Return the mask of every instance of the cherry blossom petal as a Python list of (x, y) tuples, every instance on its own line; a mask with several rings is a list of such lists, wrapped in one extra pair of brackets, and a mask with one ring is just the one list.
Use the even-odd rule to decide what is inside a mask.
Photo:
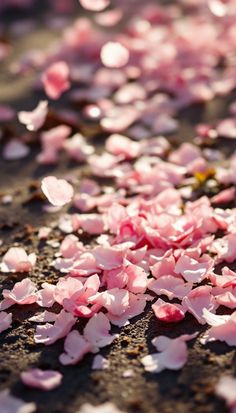
[(105, 358), (99, 354), (94, 357), (92, 365), (92, 370), (104, 370), (109, 368), (109, 361)]
[(145, 370), (152, 373), (158, 373), (165, 369), (178, 370), (184, 366), (187, 361), (188, 356), (188, 352), (187, 348), (186, 341), (190, 340), (196, 337), (196, 334), (191, 335), (184, 335), (179, 337), (175, 339), (169, 339), (164, 336), (159, 336), (152, 340), (153, 345), (161, 352), (148, 355), (142, 358), (141, 361), (144, 366)]
[(67, 335), (64, 345), (64, 350), (65, 352), (60, 355), (60, 361), (63, 365), (76, 364), (84, 357), (84, 355), (91, 351), (92, 349), (91, 345), (84, 337), (80, 335), (78, 331), (74, 330)]
[(112, 343), (113, 341), (116, 337), (116, 335), (111, 335), (109, 334), (110, 328), (110, 323), (108, 319), (104, 314), (100, 312), (100, 313), (94, 315), (88, 322), (84, 329), (84, 336), (87, 341), (96, 349), (102, 347), (104, 347)]
[(37, 300), (37, 292), (35, 284), (28, 278), (26, 278), (21, 281), (16, 283), (14, 286), (12, 290), (4, 289), (2, 293), (4, 298), (4, 299), (1, 304), (1, 309), (5, 309), (15, 304), (24, 305), (35, 303)]
[(56, 177), (52, 176), (48, 176), (42, 180), (41, 187), (44, 194), (51, 204), (55, 206), (63, 206), (71, 201), (72, 198), (74, 194), (74, 192), (73, 188), (66, 180), (62, 179), (57, 179)]
[(44, 370), (46, 371), (36, 368), (34, 368), (27, 371), (22, 372), (21, 375), (21, 379), (23, 383), (27, 386), (44, 390), (48, 391), (53, 389), (57, 387), (61, 384), (62, 378), (62, 374), (56, 371), (50, 370)]
[(29, 131), (36, 131), (40, 129), (43, 125), (47, 116), (48, 110), (48, 101), (40, 101), (36, 108), (32, 111), (27, 112), (25, 111), (20, 111), (18, 114), (18, 118), (21, 123), (24, 124)]
[(3, 272), (28, 272), (32, 270), (35, 265), (36, 261), (36, 254), (32, 253), (28, 255), (24, 249), (20, 247), (11, 247), (3, 257), (2, 262), (0, 265), (0, 270)]
[(70, 72), (69, 68), (66, 62), (62, 61), (61, 61), (54, 63), (43, 73), (42, 80), (44, 87), (46, 93), (48, 97), (55, 100), (59, 99), (62, 93), (66, 91), (70, 88), (69, 76)]
[(95, 11), (95, 12), (104, 10), (110, 3), (110, 0), (79, 0), (80, 3), (82, 7), (84, 7), (86, 10)]
[(6, 330), (11, 327), (12, 321), (12, 313), (8, 313), (1, 311), (0, 314), (0, 333)]
[(37, 326), (36, 331), (34, 338), (36, 343), (42, 343), (46, 345), (48, 345), (52, 344), (61, 338), (68, 335), (72, 327), (75, 323), (76, 322), (76, 318), (72, 315), (62, 310), (57, 317), (57, 318), (54, 324), (46, 323), (47, 324), (41, 326)]
[(101, 60), (105, 67), (118, 68), (125, 66), (128, 62), (129, 58), (129, 52), (123, 45), (118, 42), (108, 42), (102, 47), (101, 52)]
[(204, 286), (200, 286), (192, 290), (187, 296), (183, 298), (182, 304), (184, 309), (192, 314), (197, 320), (201, 324), (205, 324), (204, 309), (206, 309), (213, 312), (217, 309), (218, 305), (214, 296), (211, 293), (213, 287), (205, 285)]
[(230, 407), (236, 406), (236, 380), (234, 377), (230, 376), (222, 376), (216, 386), (215, 391), (216, 395), (224, 399), (227, 405)]
[(106, 402), (106, 403), (96, 406), (90, 405), (92, 404), (87, 403), (81, 406), (81, 408), (75, 413), (124, 413), (116, 407), (113, 403), (109, 402)]
[(177, 322), (182, 320), (185, 316), (185, 312), (181, 305), (177, 304), (171, 304), (160, 299), (158, 299), (152, 306), (153, 312), (154, 310), (155, 315), (160, 321), (169, 322)]

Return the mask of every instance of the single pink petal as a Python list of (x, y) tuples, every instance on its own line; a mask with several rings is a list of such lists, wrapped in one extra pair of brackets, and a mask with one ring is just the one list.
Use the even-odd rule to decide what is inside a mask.
[(11, 327), (12, 321), (12, 313), (7, 313), (3, 311), (1, 311), (0, 314), (0, 333), (6, 330)]
[(54, 303), (55, 302), (54, 293), (56, 287), (53, 285), (46, 282), (42, 284), (42, 286), (43, 288), (38, 291), (37, 296), (37, 304), (42, 307), (51, 307)]
[(14, 289), (10, 290), (4, 289), (2, 294), (3, 294), (4, 299), (10, 300), (11, 301), (11, 305), (15, 304), (24, 305), (35, 303), (37, 300), (37, 292), (36, 285), (28, 278), (26, 278), (21, 281), (16, 283), (13, 288)]
[(187, 362), (188, 354), (187, 346), (185, 341), (190, 340), (196, 336), (196, 334), (189, 336), (181, 336), (175, 339), (170, 339), (164, 336), (160, 336), (152, 340), (153, 345), (160, 351), (160, 353), (156, 353), (143, 357), (141, 361), (144, 366), (145, 370), (154, 373), (158, 373), (167, 368), (167, 369), (178, 370), (182, 368), (185, 364)]
[(129, 305), (129, 294), (127, 290), (123, 289), (114, 288), (114, 289), (109, 290), (96, 294), (96, 295), (89, 298), (89, 302), (93, 303), (94, 304), (98, 304), (106, 308), (106, 310), (110, 313), (115, 316), (120, 316), (128, 309)]
[(105, 67), (119, 68), (124, 66), (128, 63), (129, 57), (129, 52), (123, 45), (118, 42), (108, 42), (102, 47), (101, 52), (101, 60)]
[(162, 300), (163, 299), (158, 299), (152, 306), (153, 312), (154, 310), (155, 315), (160, 321), (169, 322), (177, 322), (182, 320), (185, 316), (185, 312), (181, 305), (177, 304), (171, 304)]
[(82, 405), (81, 408), (75, 413), (124, 413), (124, 412), (118, 409), (114, 404), (110, 402), (106, 402), (97, 406), (94, 406), (88, 403)]
[(206, 285), (200, 286), (192, 290), (187, 296), (183, 298), (182, 303), (184, 309), (192, 314), (197, 320), (201, 324), (205, 324), (205, 319), (203, 315), (204, 308), (213, 312), (217, 309), (218, 305), (215, 298), (211, 292), (213, 287)]
[(209, 342), (218, 340), (225, 342), (230, 346), (236, 346), (236, 312), (232, 313), (229, 317), (229, 315), (222, 316), (213, 314), (205, 308), (203, 311), (203, 316), (206, 322), (212, 326), (209, 330), (208, 329), (201, 340), (202, 344)]
[(23, 383), (27, 386), (44, 390), (48, 391), (53, 389), (57, 387), (61, 384), (62, 378), (62, 374), (56, 371), (51, 370), (47, 370), (43, 371), (43, 370), (36, 368), (34, 368), (27, 371), (22, 372), (20, 376)]
[(4, 390), (0, 392), (0, 413), (32, 413), (36, 411), (36, 404), (32, 402), (33, 403), (27, 403), (18, 398), (14, 397), (9, 394), (9, 390)]
[(50, 312), (46, 310), (44, 312), (40, 313), (37, 315), (31, 317), (27, 320), (38, 323), (52, 322), (56, 321), (57, 317), (57, 314), (53, 313), (54, 312)]
[(100, 313), (95, 314), (88, 322), (84, 329), (84, 336), (87, 341), (92, 345), (92, 347), (96, 349), (111, 344), (116, 337), (116, 335), (111, 335), (109, 334), (110, 328), (110, 323), (106, 315), (100, 312)]
[(68, 335), (72, 327), (75, 323), (76, 322), (76, 318), (72, 315), (62, 310), (58, 315), (56, 320), (54, 324), (51, 324), (47, 323), (41, 326), (37, 326), (35, 336), (34, 338), (36, 343), (42, 343), (46, 345), (48, 345), (52, 344), (61, 338)]
[(121, 155), (125, 158), (128, 159), (132, 159), (137, 157), (141, 152), (141, 147), (139, 143), (135, 142), (128, 138), (122, 135), (117, 134), (113, 134), (107, 139), (106, 144), (106, 150), (114, 155)]
[(167, 276), (162, 276), (156, 280), (153, 279), (149, 282), (148, 287), (151, 291), (153, 291), (158, 295), (165, 295), (171, 300), (174, 298), (183, 299), (191, 290), (193, 286), (193, 284), (189, 282), (188, 283), (184, 282), (184, 280), (180, 278), (175, 277), (171, 275), (165, 275)]
[(222, 376), (216, 386), (215, 391), (216, 395), (224, 399), (227, 405), (227, 406), (231, 407), (236, 406), (236, 381), (235, 377), (229, 376)]
[(82, 7), (83, 7), (87, 10), (94, 11), (101, 11), (105, 9), (110, 3), (110, 0), (79, 0), (80, 3)]
[(57, 178), (53, 176), (49, 176), (45, 178), (44, 178), (41, 183), (41, 187), (44, 194), (51, 204), (55, 206), (62, 206), (70, 202), (74, 194), (74, 192), (73, 188), (66, 180), (62, 179), (57, 179)]
[(23, 248), (19, 247), (11, 247), (3, 257), (2, 262), (0, 265), (0, 270), (3, 272), (28, 272), (32, 270), (36, 262), (36, 256), (34, 253), (27, 255), (26, 251)]
[(218, 194), (211, 198), (211, 203), (214, 204), (222, 204), (230, 202), (235, 199), (235, 197), (236, 191), (234, 187), (232, 187), (218, 193)]
[(4, 146), (3, 151), (3, 158), (6, 160), (16, 160), (24, 158), (29, 154), (30, 150), (28, 146), (24, 143), (17, 139), (12, 139)]
[(186, 255), (182, 255), (177, 262), (175, 267), (175, 271), (177, 274), (181, 274), (186, 280), (186, 281), (195, 282), (199, 282), (206, 278), (208, 276), (208, 272), (212, 267), (212, 263), (209, 259), (209, 261), (205, 261), (201, 260), (200, 262)]
[(78, 331), (74, 330), (67, 335), (64, 345), (64, 350), (65, 352), (60, 355), (60, 362), (64, 365), (77, 364), (84, 356), (86, 354), (91, 351), (92, 348), (90, 344), (84, 337), (80, 335)]
[(59, 99), (62, 93), (66, 91), (70, 88), (70, 84), (69, 77), (70, 71), (68, 66), (66, 62), (62, 61), (61, 61), (54, 63), (43, 73), (42, 80), (44, 87), (46, 93), (48, 97), (55, 100)]
[(109, 368), (109, 361), (105, 358), (99, 354), (94, 357), (92, 365), (92, 370), (104, 370)]
[(29, 131), (36, 131), (40, 129), (43, 125), (45, 121), (48, 111), (48, 101), (40, 101), (37, 107), (32, 111), (27, 112), (25, 111), (20, 111), (18, 114), (18, 118), (21, 123), (24, 124)]

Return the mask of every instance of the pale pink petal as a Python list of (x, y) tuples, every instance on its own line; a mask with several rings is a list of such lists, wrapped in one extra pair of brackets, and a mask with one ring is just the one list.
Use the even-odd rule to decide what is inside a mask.
[(106, 150), (114, 155), (122, 155), (125, 159), (129, 159), (136, 158), (141, 152), (141, 147), (139, 143), (135, 142), (128, 138), (122, 135), (117, 134), (113, 134), (107, 139), (106, 144)]
[(124, 251), (115, 247), (107, 247), (97, 246), (92, 252), (96, 260), (98, 268), (109, 270), (115, 268), (120, 267), (122, 264), (125, 256)]
[(46, 282), (42, 284), (42, 289), (38, 291), (37, 296), (37, 304), (42, 307), (51, 307), (54, 303), (55, 302), (54, 293), (56, 287), (53, 285)]
[(8, 313), (1, 311), (0, 314), (0, 333), (6, 330), (11, 327), (12, 321), (12, 313)]
[(18, 398), (14, 397), (9, 394), (9, 390), (4, 390), (0, 392), (0, 413), (32, 413), (36, 411), (36, 404), (32, 402), (33, 403), (27, 403)]
[(105, 67), (119, 68), (124, 66), (128, 63), (129, 57), (129, 52), (123, 45), (118, 42), (108, 42), (102, 47), (101, 52), (101, 60)]
[(46, 310), (46, 311), (43, 312), (38, 314), (38, 315), (33, 316), (28, 319), (30, 321), (38, 323), (48, 322), (52, 322), (56, 321), (57, 317), (57, 314), (50, 312)]
[(25, 111), (20, 111), (18, 114), (18, 118), (21, 123), (24, 124), (29, 131), (36, 131), (40, 129), (43, 125), (47, 116), (48, 110), (48, 101), (40, 101), (36, 108), (32, 111), (27, 112)]
[(94, 315), (88, 322), (84, 329), (84, 336), (87, 341), (92, 345), (92, 347), (96, 349), (111, 344), (116, 337), (116, 335), (110, 335), (109, 332), (111, 327), (108, 318), (104, 314), (100, 312), (100, 313)]
[(218, 305), (215, 298), (211, 292), (213, 287), (205, 285), (204, 286), (200, 286), (192, 290), (187, 296), (183, 298), (182, 304), (184, 309), (192, 314), (197, 320), (201, 324), (205, 324), (206, 321), (203, 314), (204, 309), (206, 309), (213, 312), (217, 309)]
[(101, 11), (105, 9), (110, 3), (110, 0), (79, 0), (80, 3), (82, 7), (83, 7), (87, 10), (94, 11)]
[(27, 255), (26, 251), (23, 248), (19, 247), (11, 247), (3, 257), (2, 262), (0, 265), (0, 270), (3, 272), (28, 272), (32, 270), (36, 262), (36, 256), (34, 253)]
[(17, 304), (24, 305), (35, 303), (37, 300), (37, 292), (36, 285), (28, 278), (26, 278), (21, 281), (16, 283), (13, 288), (14, 289), (10, 290), (4, 289), (2, 293), (5, 300), (9, 300), (11, 303), (8, 307), (11, 305)]
[(106, 402), (106, 403), (98, 405), (99, 406), (94, 406), (88, 403), (82, 405), (81, 408), (75, 413), (124, 413), (124, 412), (118, 409), (114, 404), (110, 402)]
[(232, 187), (218, 193), (218, 194), (211, 198), (211, 203), (214, 204), (222, 204), (230, 202), (234, 200), (235, 198), (236, 191), (234, 187)]
[(188, 283), (184, 282), (184, 280), (180, 278), (175, 277), (171, 275), (165, 275), (167, 276), (162, 276), (157, 280), (151, 280), (148, 285), (148, 288), (152, 291), (153, 291), (158, 295), (165, 295), (171, 300), (174, 298), (182, 299), (185, 296), (190, 292), (193, 286), (193, 284), (189, 282)]
[(145, 370), (152, 373), (158, 373), (165, 369), (179, 370), (184, 366), (187, 361), (188, 356), (188, 352), (187, 348), (186, 341), (194, 338), (197, 334), (194, 334), (190, 336), (181, 336), (175, 339), (169, 339), (164, 336), (160, 336), (152, 340), (153, 345), (161, 352), (152, 354), (151, 354), (142, 358), (141, 361), (144, 366)]
[(227, 405), (231, 407), (236, 405), (236, 378), (231, 376), (222, 376), (216, 386), (215, 391), (216, 395), (224, 399)]
[(92, 370), (104, 370), (109, 368), (109, 361), (105, 358), (99, 354), (94, 357), (92, 365)]
[(208, 272), (212, 267), (212, 262), (209, 260), (203, 261), (202, 259), (200, 262), (186, 255), (182, 255), (177, 262), (175, 267), (175, 271), (177, 274), (181, 274), (186, 280), (186, 281), (195, 282), (199, 282), (201, 281), (208, 276)]
[(35, 388), (48, 391), (53, 389), (59, 386), (61, 383), (63, 377), (62, 374), (56, 371), (51, 370), (47, 370), (43, 371), (43, 370), (36, 368), (34, 368), (27, 371), (22, 372), (20, 376), (22, 381), (26, 386)]
[(169, 322), (177, 322), (182, 320), (185, 316), (185, 312), (182, 306), (178, 304), (171, 304), (162, 300), (163, 299), (158, 299), (152, 306), (153, 312), (154, 310), (155, 315), (160, 321)]
[(41, 326), (37, 326), (36, 331), (34, 338), (36, 343), (42, 343), (46, 345), (48, 345), (52, 344), (61, 338), (68, 335), (72, 327), (75, 323), (76, 322), (76, 318), (72, 315), (62, 310), (58, 315), (56, 320), (54, 324), (45, 323), (47, 324)]
[(55, 206), (62, 206), (70, 202), (74, 194), (74, 192), (73, 188), (66, 180), (62, 179), (57, 179), (56, 177), (52, 176), (48, 176), (42, 180), (41, 187), (44, 194), (51, 204)]
[(49, 97), (56, 100), (60, 98), (61, 94), (66, 91), (70, 88), (70, 84), (69, 77), (70, 71), (68, 66), (66, 62), (62, 61), (61, 61), (54, 63), (43, 73), (42, 80), (46, 94)]
[(12, 139), (4, 146), (3, 151), (3, 158), (10, 161), (12, 160), (16, 160), (24, 158), (29, 154), (30, 150), (28, 146), (24, 143), (17, 139)]
[(78, 331), (74, 330), (67, 335), (64, 345), (64, 350), (65, 352), (60, 355), (60, 361), (63, 365), (76, 364), (84, 357), (84, 355), (91, 351), (92, 348), (90, 343), (82, 336), (80, 335)]
[(108, 312), (115, 316), (120, 316), (128, 309), (129, 305), (129, 294), (127, 290), (123, 289), (113, 288), (115, 289), (104, 291), (106, 292), (99, 293), (89, 298), (89, 302), (99, 304), (104, 307), (105, 307)]

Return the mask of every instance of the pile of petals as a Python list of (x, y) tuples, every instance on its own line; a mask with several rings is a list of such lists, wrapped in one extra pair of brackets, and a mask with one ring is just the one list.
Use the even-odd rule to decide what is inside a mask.
[[(76, 165), (86, 162), (86, 172), (80, 169), (80, 182), (71, 178), (47, 176), (42, 179), (41, 189), (48, 203), (44, 210), (54, 207), (59, 209), (69, 204), (67, 212), (61, 212), (57, 224), (61, 237), (49, 267), (59, 278), (53, 283), (46, 282), (35, 284), (30, 277), (37, 264), (37, 254), (20, 246), (11, 246), (1, 259), (0, 270), (4, 273), (21, 273), (22, 279), (9, 288), (4, 288), (0, 305), (0, 332), (8, 331), (14, 321), (13, 313), (5, 311), (14, 306), (34, 305), (37, 311), (28, 321), (35, 325), (34, 342), (49, 346), (62, 339), (65, 346), (58, 359), (62, 365), (78, 364), (89, 353), (97, 353), (117, 339), (112, 326), (123, 328), (136, 316), (141, 317), (149, 308), (158, 325), (181, 322), (190, 315), (195, 322), (196, 332), (171, 338), (161, 335), (154, 338), (151, 342), (157, 351), (142, 355), (140, 361), (147, 372), (159, 373), (165, 369), (179, 370), (184, 366), (188, 358), (187, 342), (197, 338), (199, 326), (206, 325), (206, 330), (199, 340), (202, 345), (216, 340), (236, 347), (236, 274), (230, 266), (236, 259), (236, 217), (235, 198), (236, 172), (236, 153), (232, 154), (226, 163), (219, 165), (219, 152), (212, 147), (203, 149), (192, 143), (183, 143), (174, 149), (165, 135), (175, 132), (178, 128), (177, 111), (196, 102), (206, 102), (217, 96), (226, 95), (236, 87), (235, 65), (234, 61), (236, 8), (233, 0), (225, 2), (199, 1), (182, 1), (180, 6), (146, 6), (137, 1), (136, 15), (129, 19), (127, 25), (122, 21), (125, 11), (132, 12), (126, 2), (120, 1), (121, 8), (105, 10), (111, 3), (107, 0), (81, 0), (80, 5), (88, 11), (103, 11), (94, 17), (96, 26), (85, 16), (65, 30), (59, 44), (43, 54), (39, 63), (32, 58), (32, 68), (41, 73), (36, 86), (43, 89), (48, 99), (56, 100), (63, 99), (75, 109), (58, 112), (57, 122), (48, 128), (49, 106), (48, 100), (42, 100), (33, 110), (18, 112), (18, 118), (31, 137), (34, 133), (40, 138), (41, 150), (37, 157), (38, 163), (51, 164), (59, 162), (62, 150)], [(235, 106), (231, 105), (230, 116), (213, 125), (199, 125), (197, 138), (213, 140), (220, 136), (232, 139), (236, 137)], [(63, 377), (57, 371), (44, 371), (33, 368), (20, 374), (25, 385), (49, 391), (60, 384)], [(29, 149), (24, 140), (13, 137), (4, 145), (3, 156), (8, 162), (28, 156)], [(21, 402), (5, 392), (0, 394), (0, 405), (6, 406), (3, 413), (21, 409)], [(100, 136), (102, 132), (106, 140), (103, 148), (88, 141), (85, 128), (79, 128), (80, 121), (92, 127), (92, 137)], [(235, 410), (235, 400), (228, 396), (224, 380), (218, 386), (217, 394), (226, 398), (227, 404)], [(93, 360), (93, 369), (109, 369), (109, 362), (98, 353)], [(98, 27), (105, 26), (111, 17), (122, 25), (110, 33)], [(46, 241), (53, 228), (43, 226), (39, 231), (39, 240)], [(35, 411), (34, 404), (26, 404), (24, 412)], [(92, 407), (84, 405), (80, 412), (94, 411)], [(118, 411), (109, 405), (101, 411)], [(24, 72), (24, 58), (18, 68)], [(228, 315), (222, 314), (222, 306), (228, 311)], [(71, 205), (74, 212), (68, 212)]]

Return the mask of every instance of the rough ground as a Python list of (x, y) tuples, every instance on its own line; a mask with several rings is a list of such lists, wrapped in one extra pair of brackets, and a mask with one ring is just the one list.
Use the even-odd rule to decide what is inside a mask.
[[(173, 337), (183, 333), (191, 333), (199, 329), (199, 325), (189, 313), (183, 322), (176, 325), (159, 323), (150, 311), (143, 316), (132, 321), (130, 325), (122, 329), (120, 336), (111, 346), (101, 352), (110, 360), (110, 367), (108, 371), (96, 372), (91, 370), (92, 355), (88, 355), (76, 366), (62, 367), (57, 359), (63, 348), (63, 340), (49, 347), (34, 344), (33, 339), (34, 327), (26, 320), (36, 311), (32, 305), (25, 308), (13, 307), (14, 320), (12, 329), (0, 335), (0, 388), (10, 387), (13, 394), (27, 401), (35, 401), (38, 406), (37, 413), (75, 413), (79, 406), (86, 401), (96, 404), (111, 400), (120, 408), (129, 413), (173, 413), (187, 413), (191, 412), (206, 413), (218, 412), (223, 413), (227, 411), (222, 402), (214, 396), (214, 386), (222, 372), (234, 374), (236, 363), (235, 351), (223, 344), (213, 344), (202, 347), (198, 342), (191, 342), (188, 364), (179, 372), (165, 371), (156, 375), (145, 373), (139, 359), (151, 350), (151, 339), (157, 335), (164, 334)], [(55, 216), (41, 212), (42, 203), (37, 191), (37, 182), (43, 175), (51, 173), (60, 175), (66, 171), (75, 173), (78, 178), (82, 172), (78, 166), (62, 162), (56, 167), (40, 167), (33, 161), (37, 146), (25, 161), (6, 162), (0, 159), (0, 194), (14, 194), (13, 205), (0, 205), (0, 239), (4, 240), (0, 252), (0, 257), (15, 242), (34, 250), (38, 249), (39, 254), (38, 264), (31, 277), (34, 281), (39, 282), (57, 279), (58, 275), (49, 266), (53, 251), (52, 247), (38, 241), (36, 234), (38, 226), (55, 220)], [(181, 140), (191, 140), (194, 136), (193, 125), (201, 121), (218, 119), (225, 114), (226, 101), (218, 100), (207, 106), (193, 107), (181, 114), (181, 126), (179, 134), (170, 140), (177, 142)], [(0, 101), (13, 103), (14, 108), (33, 107), (39, 96), (32, 97), (30, 87), (30, 77), (25, 81), (8, 78), (4, 64), (0, 71)], [(19, 373), (32, 365), (42, 368), (58, 369), (64, 375), (62, 387), (47, 393), (37, 390), (26, 389), (19, 380)], [(14, 58), (33, 45), (40, 47), (57, 35), (41, 27), (15, 43), (16, 54)], [(18, 275), (1, 275), (0, 280), (4, 289), (20, 279)], [(128, 368), (132, 368), (136, 374), (131, 378), (123, 378), (122, 373)], [(220, 142), (221, 150), (229, 152), (233, 149), (226, 140)], [(56, 230), (49, 236), (53, 239), (60, 237)], [(4, 16), (11, 21), (15, 16)], [(18, 15), (17, 20), (24, 16)], [(228, 100), (234, 100), (232, 95)]]

